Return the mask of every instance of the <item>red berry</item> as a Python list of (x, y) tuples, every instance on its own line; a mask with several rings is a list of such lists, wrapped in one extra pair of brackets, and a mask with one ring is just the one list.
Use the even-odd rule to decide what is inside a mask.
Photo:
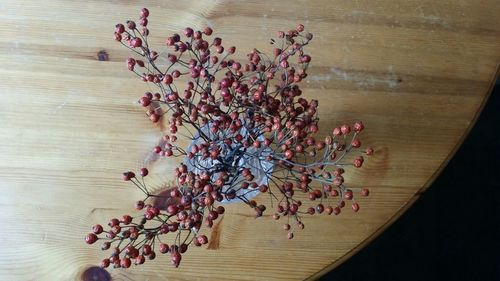
[(103, 227), (99, 224), (97, 224), (93, 226), (92, 230), (94, 234), (101, 234), (103, 231)]
[(357, 203), (353, 203), (352, 206), (351, 206), (354, 212), (358, 212), (359, 210), (359, 204)]
[(210, 211), (208, 214), (208, 219), (212, 220), (216, 220), (217, 219), (219, 214), (217, 213), (219, 212), (214, 211)]
[(197, 237), (198, 242), (203, 245), (208, 243), (208, 239), (207, 236), (203, 235), (201, 235)]
[(337, 127), (333, 129), (333, 135), (338, 136), (342, 135), (342, 130), (338, 127)]
[(149, 255), (149, 257), (148, 255), (149, 260), (154, 260), (156, 258), (156, 254), (153, 250)]
[(140, 16), (143, 18), (145, 18), (149, 16), (149, 10), (146, 8), (142, 8), (141, 11)]
[(179, 265), (181, 261), (182, 257), (180, 253), (176, 251), (177, 252), (174, 252), (171, 256), (171, 261), (172, 265), (173, 265), (177, 268)]
[(169, 46), (173, 46), (175, 42), (173, 38), (171, 37), (170, 37), (166, 39), (166, 44)]
[(213, 45), (216, 46), (220, 46), (222, 42), (221, 38), (217, 37), (215, 37), (213, 41)]
[(343, 208), (345, 207), (345, 201), (341, 201), (338, 205), (338, 207)]
[(363, 163), (364, 160), (362, 156), (358, 156), (354, 159), (353, 164), (356, 168), (357, 168), (361, 167)]
[(351, 146), (355, 148), (359, 148), (361, 146), (361, 142), (357, 139), (353, 139), (351, 142)]
[(168, 252), (169, 250), (169, 246), (167, 244), (163, 243), (160, 244), (160, 250), (159, 248), (160, 253), (163, 253), (164, 254)]
[(367, 196), (369, 195), (369, 189), (367, 188), (363, 188), (361, 191), (361, 195), (366, 197)]
[(358, 122), (355, 122), (353, 126), (353, 130), (358, 133), (362, 131), (364, 128), (364, 124), (360, 121), (356, 121)]
[(96, 242), (98, 239), (98, 237), (93, 233), (89, 233), (85, 238), (85, 242), (88, 244), (92, 244)]
[(123, 215), (121, 222), (125, 224), (126, 225), (130, 224), (132, 220), (132, 217), (129, 215)]
[(120, 223), (120, 221), (116, 218), (114, 218), (110, 220), (108, 224), (110, 227), (118, 226)]
[(144, 107), (146, 107), (150, 105), (151, 101), (148, 97), (141, 97), (139, 101), (140, 104)]
[(325, 209), (323, 205), (322, 204), (318, 204), (316, 207), (316, 211), (320, 214), (323, 213), (324, 209)]
[(205, 27), (203, 32), (205, 32), (203, 33), (209, 36), (212, 34), (213, 30), (209, 27)]
[(172, 83), (173, 82), (173, 78), (172, 75), (168, 74), (166, 74), (163, 78), (163, 83), (164, 83), (168, 85)]
[(177, 214), (179, 210), (177, 206), (173, 205), (169, 205), (167, 208), (167, 212), (172, 215), (173, 215)]
[(125, 258), (127, 257), (123, 258), (120, 261), (120, 266), (123, 268), (129, 268), (131, 264), (131, 262), (130, 258)]
[(153, 152), (157, 153), (157, 154), (161, 152), (162, 150), (160, 146), (156, 146), (153, 150)]
[(152, 250), (151, 246), (149, 244), (145, 244), (143, 247), (142, 251), (144, 255), (149, 256), (147, 255), (151, 254)]
[(142, 45), (142, 40), (139, 38), (135, 38), (131, 40), (130, 41), (129, 45), (134, 48), (139, 47), (143, 46)]
[(194, 30), (192, 28), (188, 27), (187, 26), (184, 30), (184, 35), (187, 37), (191, 37), (193, 34)]
[(181, 193), (178, 189), (174, 189), (170, 191), (170, 196), (174, 198), (182, 196), (181, 195)]
[(155, 113), (152, 113), (149, 117), (152, 122), (155, 123), (159, 121), (160, 117), (161, 116)]
[(127, 21), (127, 27), (130, 29), (135, 29), (136, 27), (136, 25), (134, 21)]
[(134, 263), (137, 265), (143, 264), (145, 261), (145, 257), (142, 255), (138, 255), (135, 259)]
[(111, 244), (110, 242), (104, 242), (101, 248), (101, 250), (108, 250), (110, 248)]
[(308, 63), (311, 61), (311, 56), (307, 55), (305, 55), (301, 57), (300, 60), (301, 62)]
[(222, 215), (223, 213), (224, 215), (225, 210), (226, 209), (222, 206), (218, 206), (216, 210), (218, 214)]
[(141, 168), (140, 170), (140, 174), (142, 177), (146, 177), (149, 173), (148, 169), (144, 167), (145, 168)]
[(144, 201), (136, 201), (135, 204), (135, 209), (137, 210), (141, 210), (143, 209), (145, 205)]
[(104, 258), (101, 262), (101, 268), (105, 268), (109, 267), (110, 263), (110, 260), (106, 258), (105, 260)]
[(340, 127), (342, 128), (340, 128), (342, 133), (345, 134), (349, 134), (351, 130), (349, 126), (346, 124), (345, 124)]
[(196, 39), (200, 39), (202, 38), (202, 34), (201, 31), (195, 31), (193, 34), (193, 38)]
[(121, 24), (117, 24), (115, 27), (115, 32), (119, 34), (122, 34), (125, 30), (125, 29), (124, 25), (120, 23)]

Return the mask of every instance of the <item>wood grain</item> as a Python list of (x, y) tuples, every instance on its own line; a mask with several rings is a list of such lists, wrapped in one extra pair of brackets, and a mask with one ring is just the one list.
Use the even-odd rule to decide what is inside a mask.
[[(287, 29), (302, 21), (315, 36), (310, 48), (313, 58), (311, 73), (304, 86), (305, 96), (319, 99), (322, 132), (335, 125), (359, 119), (364, 120), (367, 128), (362, 139), (378, 151), (362, 170), (352, 173), (349, 179), (354, 185), (365, 185), (371, 188), (373, 196), (361, 202), (361, 211), (355, 215), (348, 211), (337, 217), (315, 216), (307, 220), (306, 229), (296, 233), (294, 240), (287, 240), (279, 224), (267, 217), (255, 220), (249, 210), (237, 204), (230, 205), (218, 228), (219, 243), (208, 248), (193, 249), (183, 257), (181, 269), (171, 268), (167, 257), (158, 257), (156, 262), (127, 270), (110, 270), (114, 280), (286, 280), (313, 279), (343, 261), (379, 233), (416, 199), (438, 173), (471, 127), (496, 76), (500, 57), (500, 8), (496, 1), (338, 1), (153, 1), (148, 3), (153, 41), (162, 51), (164, 37), (187, 26), (198, 28), (211, 25), (227, 45), (236, 45), (241, 58), (254, 47), (270, 52), (269, 40), (277, 29)], [(160, 128), (151, 125), (136, 102), (138, 96), (147, 89), (125, 69), (126, 51), (112, 39), (114, 24), (136, 16), (141, 7), (130, 1), (26, 1), (4, 0), (0, 3), (0, 128), (0, 208), (2, 253), (0, 257), (0, 280), (77, 280), (84, 269), (98, 262), (104, 255), (98, 248), (85, 246), (83, 237), (91, 225), (130, 212), (131, 204), (141, 194), (120, 180), (121, 171), (141, 166), (147, 154), (162, 134)], [(173, 161), (155, 164), (151, 184), (159, 186), (166, 170), (174, 166)], [(98, 61), (99, 51), (106, 51), (110, 61)]]

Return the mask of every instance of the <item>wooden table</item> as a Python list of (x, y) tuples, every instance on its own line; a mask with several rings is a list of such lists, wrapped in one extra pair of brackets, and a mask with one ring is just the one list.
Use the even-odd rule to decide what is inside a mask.
[[(306, 229), (297, 233), (293, 240), (286, 239), (280, 224), (267, 217), (255, 220), (250, 210), (237, 204), (230, 205), (218, 228), (219, 246), (212, 249), (202, 248), (193, 249), (185, 255), (179, 270), (171, 267), (168, 257), (158, 257), (157, 261), (127, 270), (110, 270), (114, 280), (270, 280), (313, 279), (330, 270), (352, 255), (380, 233), (413, 203), (438, 174), (460, 144), (479, 114), (497, 74), (500, 55), (500, 8), (497, 1), (329, 1), (156, 1), (149, 4), (151, 12), (150, 23), (155, 43), (161, 45), (166, 36), (189, 25), (199, 29), (210, 24), (228, 44), (238, 46), (240, 58), (253, 48), (270, 51), (269, 41), (277, 29), (289, 29), (301, 21), (315, 36), (311, 48), (313, 59), (311, 73), (304, 85), (305, 96), (319, 98), (322, 132), (335, 125), (361, 118), (366, 124), (363, 140), (377, 150), (364, 169), (352, 174), (348, 180), (355, 185), (367, 185), (373, 194), (363, 201), (360, 213), (345, 212), (339, 217), (315, 216), (307, 220)], [(113, 41), (114, 24), (130, 17), (135, 19), (141, 7), (126, 1), (29, 1), (3, 0), (0, 4), (0, 73), (0, 158), (0, 218), (3, 224), (1, 230), (0, 279), (5, 280), (79, 280), (81, 272), (104, 257), (98, 246), (87, 246), (82, 239), (91, 225), (128, 212), (141, 193), (121, 181), (121, 171), (139, 168), (163, 132), (146, 119), (136, 100), (147, 89), (125, 69), (126, 50)], [(155, 170), (151, 183), (160, 186), (160, 171), (174, 167), (175, 163), (166, 161)], [(106, 51), (110, 61), (98, 61), (99, 51)]]

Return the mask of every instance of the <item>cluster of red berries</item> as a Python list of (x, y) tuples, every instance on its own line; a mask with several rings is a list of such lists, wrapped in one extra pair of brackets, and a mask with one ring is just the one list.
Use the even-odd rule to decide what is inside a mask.
[[(170, 254), (171, 262), (177, 268), (182, 258), (181, 254), (187, 251), (190, 244), (200, 246), (208, 243), (208, 237), (198, 233), (204, 218), (207, 225), (211, 226), (216, 219), (226, 211), (223, 206), (201, 208), (187, 196), (183, 196), (178, 189), (172, 189), (168, 195), (161, 198), (169, 201), (165, 208), (161, 209), (160, 204), (150, 204), (142, 200), (135, 202), (135, 210), (144, 212), (135, 218), (129, 215), (123, 215), (121, 219), (113, 218), (108, 223), (109, 229), (105, 229), (102, 225), (98, 224), (92, 227), (92, 231), (84, 238), (89, 245), (103, 239), (102, 250), (112, 249), (112, 254), (101, 262), (101, 266), (105, 268), (109, 266), (128, 268), (132, 262), (137, 265), (142, 264), (148, 259), (152, 260), (156, 258), (155, 246), (161, 254)], [(146, 199), (159, 196), (151, 194), (145, 185), (143, 178), (149, 174), (147, 168), (142, 168), (140, 172), (141, 180), (132, 172), (125, 172), (122, 179), (132, 182), (146, 194)], [(173, 234), (173, 240), (169, 246), (164, 237), (169, 233)], [(204, 212), (208, 212), (207, 216)]]
[[(103, 266), (129, 267), (132, 259), (136, 264), (144, 263), (145, 258), (154, 259), (154, 242), (158, 241), (161, 253), (170, 253), (173, 264), (177, 267), (190, 242), (198, 246), (208, 242), (207, 237), (198, 233), (203, 223), (208, 227), (225, 211), (219, 202), (239, 199), (252, 208), (258, 218), (266, 211), (266, 206), (248, 197), (257, 190), (268, 195), (278, 202), (272, 218), (286, 217), (296, 222), (297, 229), (304, 229), (303, 216), (325, 213), (338, 215), (348, 201), (356, 213), (360, 206), (354, 199), (354, 191), (345, 185), (343, 174), (348, 167), (361, 168), (365, 156), (374, 154), (372, 148), (361, 150), (361, 142), (358, 137), (365, 127), (359, 120), (351, 126), (346, 124), (333, 129), (329, 135), (321, 139), (314, 136), (318, 131), (318, 101), (304, 99), (299, 84), (306, 77), (311, 56), (304, 51), (314, 35), (305, 32), (301, 24), (287, 32), (278, 32), (276, 40), (270, 40), (274, 48), (270, 57), (256, 49), (248, 53), (246, 62), (231, 58), (237, 48), (224, 46), (221, 38), (208, 39), (214, 32), (208, 27), (202, 30), (184, 29), (183, 36), (175, 33), (164, 41), (171, 52), (166, 55), (167, 66), (160, 66), (158, 60), (161, 56), (148, 45), (148, 9), (142, 9), (138, 27), (134, 21), (116, 25), (115, 39), (140, 57), (126, 60), (127, 68), (145, 82), (156, 86), (158, 93), (146, 92), (139, 100), (152, 122), (169, 122), (169, 134), (164, 136), (162, 144), (154, 148), (154, 152), (164, 157), (181, 156), (186, 160), (173, 171), (178, 185), (170, 191), (166, 208), (162, 210), (144, 201), (157, 196), (150, 193), (142, 179), (148, 174), (146, 167), (140, 170), (141, 180), (132, 172), (124, 172), (124, 180), (133, 182), (147, 197), (136, 203), (136, 209), (145, 211), (137, 223), (131, 221), (129, 216), (110, 222), (110, 230), (105, 233), (99, 225), (86, 238), (87, 243), (94, 243), (102, 232), (107, 240), (102, 249), (108, 249), (113, 242), (118, 242), (111, 257), (103, 261)], [(184, 126), (191, 137), (192, 143), (188, 149), (176, 145), (178, 131)], [(159, 240), (167, 233), (176, 233), (174, 242), (170, 247)], [(305, 193), (310, 201), (317, 201), (312, 206), (298, 199), (295, 193)], [(287, 223), (283, 225), (289, 239), (293, 238), (293, 228)], [(363, 187), (360, 195), (368, 196), (369, 190)], [(152, 221), (157, 222), (154, 227), (145, 226)], [(351, 157), (352, 151), (359, 151), (358, 155)], [(272, 168), (267, 168), (266, 164), (272, 163)], [(179, 88), (181, 82), (186, 86)]]

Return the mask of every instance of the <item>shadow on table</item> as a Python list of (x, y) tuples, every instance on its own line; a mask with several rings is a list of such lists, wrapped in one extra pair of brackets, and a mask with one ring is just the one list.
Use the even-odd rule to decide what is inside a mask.
[(345, 281), (354, 280), (419, 280), (500, 280), (500, 94), (500, 85), (497, 84), (476, 124), (462, 145), (442, 173), (431, 186), (411, 208), (396, 222), (370, 244), (346, 262), (320, 279)]

